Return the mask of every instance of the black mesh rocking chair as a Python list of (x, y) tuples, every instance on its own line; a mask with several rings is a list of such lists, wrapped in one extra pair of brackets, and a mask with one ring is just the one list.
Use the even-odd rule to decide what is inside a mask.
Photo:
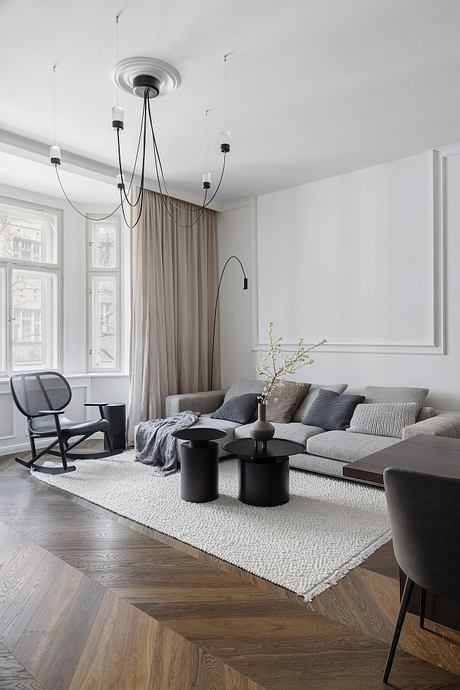
[[(84, 403), (85, 407), (98, 407), (101, 416), (100, 420), (75, 422), (65, 416), (64, 410), (70, 402), (72, 393), (69, 383), (62, 375), (55, 371), (20, 373), (11, 376), (10, 383), (14, 402), (21, 413), (26, 416), (31, 449), (31, 459), (26, 461), (16, 456), (15, 461), (36, 471), (52, 474), (58, 474), (73, 471), (77, 468), (67, 461), (83, 458), (102, 458), (117, 454), (122, 451), (113, 451), (108, 431), (109, 423), (104, 417), (104, 406), (108, 403)], [(73, 449), (96, 432), (103, 432), (108, 451), (92, 451), (74, 454)], [(46, 453), (61, 458), (63, 468), (37, 465), (36, 462)], [(36, 439), (52, 438), (51, 443), (37, 453), (36, 446)], [(78, 439), (69, 444), (70, 438)], [(57, 445), (59, 449), (53, 450)]]

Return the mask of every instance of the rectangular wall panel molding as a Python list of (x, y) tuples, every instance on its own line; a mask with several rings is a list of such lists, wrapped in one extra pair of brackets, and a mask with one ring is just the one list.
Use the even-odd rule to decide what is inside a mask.
[(300, 336), (309, 344), (327, 337), (323, 351), (410, 354), (445, 354), (445, 249), (444, 245), (445, 159), (438, 151), (430, 152), (259, 197), (257, 203), (257, 263), (258, 285), (256, 304), (256, 349), (266, 347), (267, 323), (273, 320), (275, 335), (284, 335), (286, 350), (293, 349)]
[(12, 398), (9, 390), (5, 391), (0, 391), (0, 442), (15, 438), (14, 417), (14, 412), (12, 402)]

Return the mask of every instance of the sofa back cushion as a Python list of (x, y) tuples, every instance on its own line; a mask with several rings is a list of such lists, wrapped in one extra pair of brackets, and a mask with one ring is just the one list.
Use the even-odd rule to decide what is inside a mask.
[(429, 388), (403, 387), (366, 386), (361, 393), (365, 396), (365, 403), (368, 404), (394, 402), (417, 402), (419, 411), (422, 406), (424, 401), (429, 392)]
[(225, 394), (224, 402), (234, 397), (243, 395), (249, 393), (255, 393), (259, 394), (262, 392), (263, 384), (263, 380), (241, 380), (231, 385)]
[(333, 391), (324, 390), (320, 390), (314, 402), (304, 418), (303, 423), (312, 426), (321, 427), (327, 430), (346, 430), (350, 423), (350, 421), (356, 406), (364, 401), (364, 396), (358, 395), (340, 394)]
[(267, 421), (279, 423), (289, 423), (310, 388), (310, 383), (301, 383), (289, 381), (285, 381), (282, 385), (276, 386), (274, 390), (273, 395), (267, 404), (266, 417)]
[(406, 402), (400, 403), (388, 402), (386, 403), (375, 403), (359, 404), (355, 409), (350, 422), (349, 432), (396, 438), (402, 438), (402, 433), (404, 428), (415, 423), (418, 412), (418, 402)]
[(316, 384), (311, 384), (309, 390), (297, 409), (292, 419), (293, 422), (302, 422), (317, 396), (320, 390), (329, 390), (338, 393), (342, 393), (347, 389), (347, 384), (324, 385)]

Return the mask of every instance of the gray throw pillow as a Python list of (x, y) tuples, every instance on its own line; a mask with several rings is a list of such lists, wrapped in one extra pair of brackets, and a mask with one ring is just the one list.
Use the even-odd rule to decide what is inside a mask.
[(347, 384), (334, 384), (330, 385), (320, 384), (311, 384), (307, 394), (296, 411), (291, 421), (297, 422), (301, 423), (317, 396), (320, 390), (331, 390), (337, 393), (342, 393), (347, 389)]
[(254, 393), (249, 393), (242, 395), (233, 397), (223, 403), (223, 405), (211, 415), (211, 418), (224, 420), (242, 424), (246, 424), (252, 419), (258, 403), (258, 394)]
[(361, 404), (357, 406), (352, 417), (348, 431), (357, 433), (397, 438), (402, 438), (402, 433), (404, 428), (415, 423), (418, 411), (418, 402), (406, 402), (402, 403), (392, 402), (386, 403), (373, 403)]
[(327, 390), (320, 390), (315, 400), (303, 420), (303, 424), (307, 425), (320, 427), (326, 430), (346, 430), (350, 423), (351, 418), (357, 405), (364, 402), (364, 396), (359, 395), (341, 394)]

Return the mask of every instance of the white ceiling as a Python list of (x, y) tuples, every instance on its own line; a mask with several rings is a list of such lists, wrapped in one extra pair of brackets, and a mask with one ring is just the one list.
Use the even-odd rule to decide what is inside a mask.
[[(402, 157), (460, 140), (460, 40), (460, 0), (166, 0), (120, 0), (120, 58), (144, 55), (170, 61), (181, 73), (183, 83), (175, 94), (152, 102), (166, 175), (173, 187), (199, 192), (204, 163), (204, 108), (216, 108), (209, 115), (210, 142), (209, 157), (216, 176), (220, 162), (217, 137), (223, 123), (223, 53), (234, 50), (229, 62), (229, 126), (233, 133), (233, 145), (221, 199), (231, 201)], [(57, 138), (63, 148), (114, 165), (116, 150), (110, 115), (116, 92), (109, 75), (115, 62), (115, 19), (117, 0), (39, 0), (0, 0), (1, 128), (52, 143), (52, 63), (57, 62)], [(132, 158), (136, 140), (141, 101), (122, 92), (119, 102), (126, 107), (126, 129), (123, 135), (126, 163)], [(2, 183), (9, 171), (0, 173)]]
[[(61, 195), (54, 168), (50, 165), (45, 165), (39, 162), (8, 153), (0, 151), (0, 184), (30, 190), (37, 194), (55, 197)], [(119, 202), (119, 196), (115, 185), (67, 171), (62, 173), (63, 183), (67, 192), (74, 203), (95, 205), (102, 204), (111, 208), (117, 206)]]

